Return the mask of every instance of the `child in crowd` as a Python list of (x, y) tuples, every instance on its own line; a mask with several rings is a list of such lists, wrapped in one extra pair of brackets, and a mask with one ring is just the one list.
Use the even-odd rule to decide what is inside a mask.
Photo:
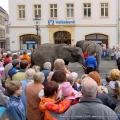
[(79, 101), (80, 97), (82, 97), (82, 93), (77, 91), (73, 88), (69, 82), (64, 82), (62, 85), (61, 90), (62, 88), (62, 95), (63, 99), (68, 99), (72, 101), (71, 104), (72, 105), (77, 104)]
[(10, 118), (10, 120), (26, 120), (25, 111), (24, 106), (22, 102), (20, 97), (22, 92), (22, 87), (20, 82), (18, 81), (8, 81), (10, 82), (6, 83), (6, 89), (10, 97), (10, 98), (7, 104), (8, 113)]
[[(44, 112), (45, 114), (43, 119), (46, 120), (55, 120), (57, 119), (52, 116), (60, 117), (59, 116), (60, 113), (64, 113), (70, 106), (71, 104), (71, 100), (67, 99), (64, 99), (64, 100), (60, 102), (60, 101), (55, 99), (57, 99), (58, 90), (59, 86), (56, 82), (52, 81), (48, 82), (46, 85), (45, 83), (44, 90), (44, 96), (46, 97), (41, 98), (40, 105), (39, 104), (40, 111)], [(58, 115), (54, 113), (59, 113)]]
[(57, 100), (58, 86), (58, 84), (56, 82), (53, 81), (49, 82), (49, 83), (45, 85), (44, 91), (45, 97), (42, 98), (40, 103), (39, 107), (41, 111), (45, 111), (45, 120), (55, 120), (51, 117), (56, 116), (58, 119), (60, 114), (65, 112), (71, 105), (76, 104), (78, 103), (80, 98), (82, 95), (81, 93), (74, 90), (69, 82), (67, 82), (63, 83), (62, 87), (61, 90), (62, 88), (62, 93), (63, 95), (61, 100), (59, 100), (61, 99)]

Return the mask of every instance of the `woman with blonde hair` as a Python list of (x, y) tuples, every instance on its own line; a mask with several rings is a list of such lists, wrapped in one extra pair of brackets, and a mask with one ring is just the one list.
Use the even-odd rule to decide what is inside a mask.
[(111, 80), (108, 85), (108, 91), (110, 95), (111, 96), (112, 96), (115, 101), (118, 102), (120, 99), (120, 71), (117, 69), (112, 69), (109, 74)]

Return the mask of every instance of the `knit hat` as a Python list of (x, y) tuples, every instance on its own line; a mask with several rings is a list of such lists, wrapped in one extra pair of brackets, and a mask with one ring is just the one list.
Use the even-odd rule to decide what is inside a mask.
[(80, 98), (82, 94), (73, 89), (70, 83), (68, 82), (64, 82), (62, 85), (62, 95), (67, 99), (71, 99)]

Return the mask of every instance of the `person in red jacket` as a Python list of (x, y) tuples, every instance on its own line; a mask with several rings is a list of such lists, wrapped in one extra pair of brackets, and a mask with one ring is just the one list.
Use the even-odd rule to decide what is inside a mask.
[(4, 65), (5, 67), (8, 63), (12, 62), (12, 58), (10, 54), (9, 55), (8, 53), (4, 59)]
[(85, 61), (88, 56), (88, 52), (86, 50), (83, 54)]

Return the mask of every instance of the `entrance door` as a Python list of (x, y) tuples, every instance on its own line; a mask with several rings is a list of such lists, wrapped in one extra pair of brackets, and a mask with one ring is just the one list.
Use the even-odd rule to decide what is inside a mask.
[(71, 34), (69, 32), (65, 31), (59, 31), (54, 34), (54, 38), (55, 44), (60, 44), (64, 43), (69, 45), (70, 43), (71, 45)]
[(85, 40), (89, 41), (93, 41), (99, 44), (105, 44), (107, 48), (108, 46), (108, 36), (107, 35), (95, 33), (96, 34), (90, 34), (85, 36)]
[(32, 49), (30, 48), (35, 49), (37, 44), (36, 41), (26, 41), (27, 49), (29, 50)]
[(39, 36), (32, 34), (28, 34), (20, 36), (20, 49), (29, 49), (33, 48), (33, 49), (37, 48), (37, 47), (41, 42), (40, 36)]

